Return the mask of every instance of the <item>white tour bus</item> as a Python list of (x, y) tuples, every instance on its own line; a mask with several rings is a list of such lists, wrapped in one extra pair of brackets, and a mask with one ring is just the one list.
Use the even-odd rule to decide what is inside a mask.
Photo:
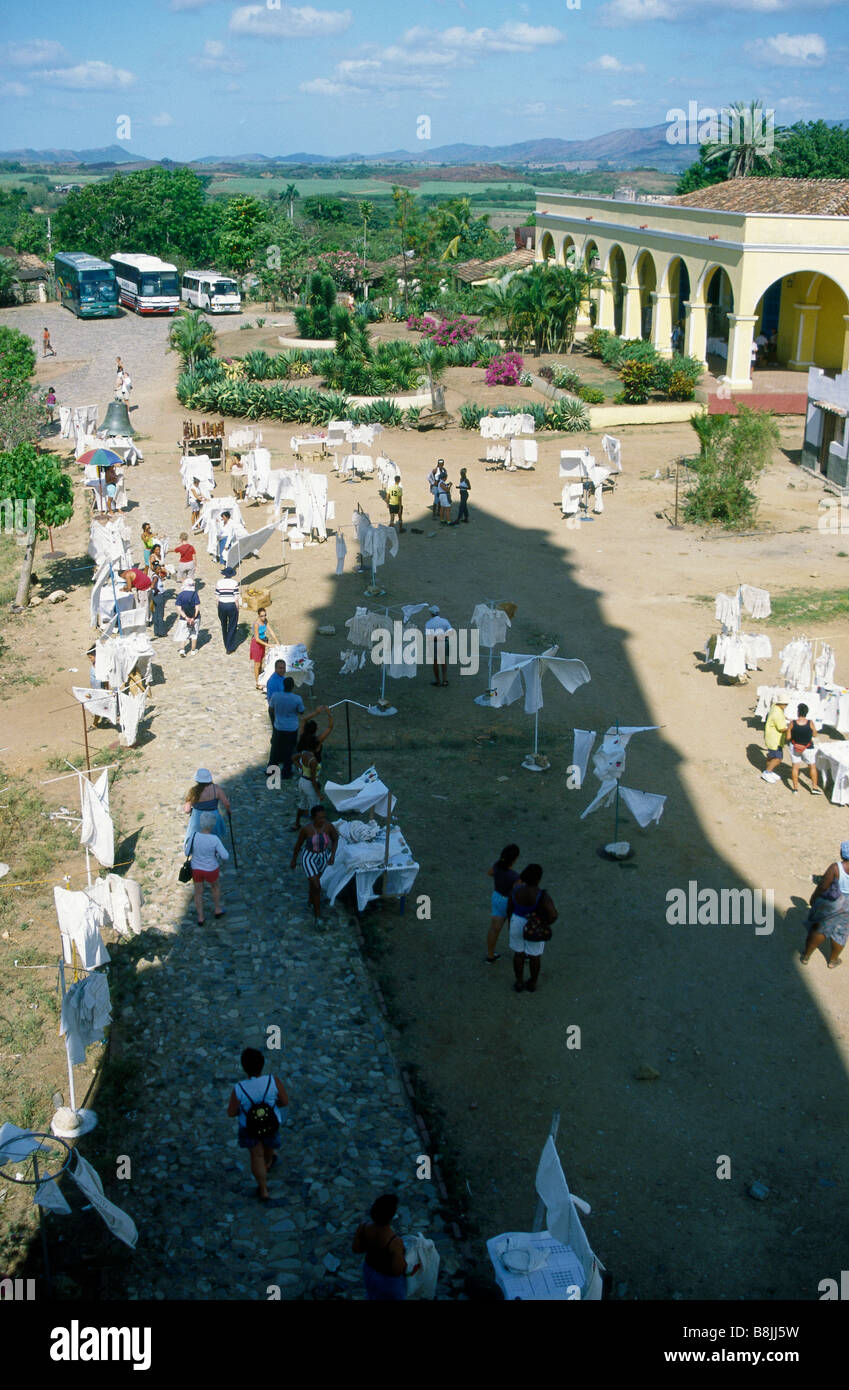
[(180, 283), (176, 266), (149, 255), (117, 253), (111, 256), (119, 292), (120, 302), (142, 314), (174, 314), (180, 306)]
[(183, 302), (211, 313), (241, 312), (241, 298), (237, 281), (223, 276), (213, 270), (187, 272), (183, 275), (181, 297)]

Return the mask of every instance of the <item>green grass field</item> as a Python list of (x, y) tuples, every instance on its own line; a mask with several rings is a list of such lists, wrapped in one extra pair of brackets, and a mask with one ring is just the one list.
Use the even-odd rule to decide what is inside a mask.
[[(328, 177), (294, 178), (276, 175), (271, 178), (245, 175), (234, 175), (230, 177), (215, 176), (209, 188), (212, 196), (231, 196), (238, 194), (267, 195), (271, 193), (278, 195), (293, 181), (301, 199), (312, 196), (353, 194), (360, 197), (391, 196), (392, 179), (382, 180), (372, 178)], [(501, 190), (515, 192), (529, 187), (529, 180), (526, 178), (515, 182), (492, 185), (462, 181), (425, 180), (413, 191), (418, 195), (440, 196), (447, 198), (482, 191), (489, 186), (496, 186)]]

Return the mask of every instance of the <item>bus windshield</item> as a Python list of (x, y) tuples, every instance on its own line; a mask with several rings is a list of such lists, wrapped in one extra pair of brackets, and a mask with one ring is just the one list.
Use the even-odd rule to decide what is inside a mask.
[(83, 271), (80, 277), (80, 301), (91, 301), (98, 300), (109, 303), (116, 303), (118, 295), (117, 285), (111, 272), (105, 270), (99, 271)]
[(176, 274), (165, 273), (161, 274), (143, 274), (141, 280), (140, 293), (143, 297), (166, 296), (179, 296), (180, 290), (179, 281)]
[(234, 296), (238, 295), (238, 287), (235, 281), (229, 280), (219, 280), (213, 283), (212, 288), (213, 294), (220, 296)]

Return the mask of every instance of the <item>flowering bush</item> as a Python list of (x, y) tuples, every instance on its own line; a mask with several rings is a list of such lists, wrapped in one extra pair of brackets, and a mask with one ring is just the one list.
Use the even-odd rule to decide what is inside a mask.
[(523, 366), (523, 359), (518, 353), (512, 352), (493, 359), (486, 370), (485, 378), (487, 385), (515, 385), (519, 382)]
[(454, 319), (444, 319), (439, 322), (428, 316), (417, 317), (412, 315), (407, 321), (407, 327), (414, 331), (419, 331), (430, 337), (436, 345), (446, 347), (472, 339), (477, 333), (479, 320), (466, 315), (461, 315)]
[(361, 261), (355, 253), (348, 251), (337, 250), (324, 252), (307, 258), (305, 265), (308, 272), (316, 271), (329, 275), (337, 288), (346, 289), (360, 283), (362, 276)]

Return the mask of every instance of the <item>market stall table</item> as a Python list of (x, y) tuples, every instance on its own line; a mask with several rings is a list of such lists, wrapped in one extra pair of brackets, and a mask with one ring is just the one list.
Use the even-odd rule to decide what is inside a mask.
[(384, 866), (386, 837), (384, 827), (377, 827), (378, 833), (374, 839), (354, 842), (344, 837), (343, 830), (360, 823), (340, 822), (333, 823), (340, 834), (334, 863), (326, 867), (321, 877), (321, 887), (332, 904), (351, 878), (356, 878), (358, 911), (364, 910), (368, 903), (378, 898), (373, 890), (377, 879), (384, 875), (383, 894), (400, 897), (402, 912), (405, 898), (413, 886), (420, 867), (415, 860), (399, 828), (394, 825), (390, 831), (388, 864)]
[(832, 789), (830, 799), (834, 805), (849, 805), (849, 741), (821, 741), (816, 744), (816, 765), (822, 776), (824, 784), (829, 778), (832, 782)]

